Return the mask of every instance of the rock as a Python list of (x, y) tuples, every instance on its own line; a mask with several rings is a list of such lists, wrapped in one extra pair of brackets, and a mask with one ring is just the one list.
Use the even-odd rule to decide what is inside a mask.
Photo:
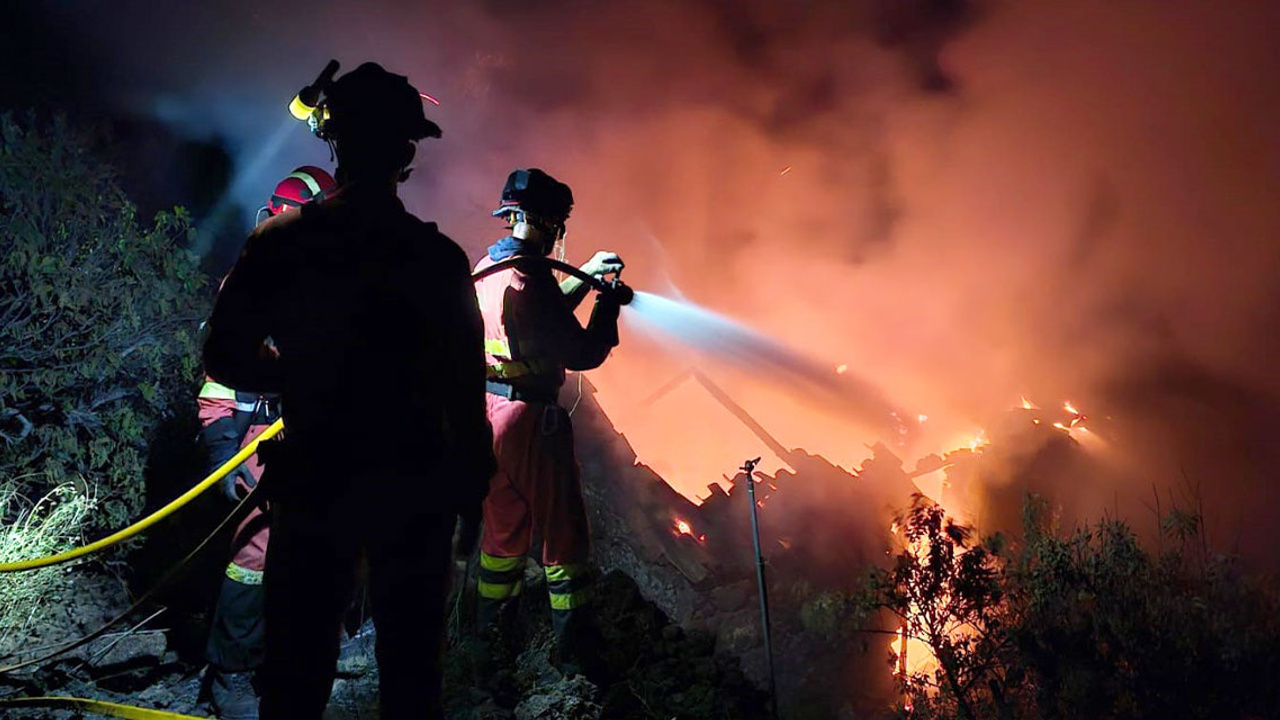
[(598, 691), (597, 687), (581, 676), (576, 675), (535, 689), (515, 708), (515, 720), (599, 720), (602, 715), (602, 708), (595, 701)]
[(110, 674), (115, 671), (146, 665), (159, 666), (167, 648), (167, 638), (163, 632), (149, 631), (138, 633), (101, 639), (90, 646), (91, 667), (94, 675)]
[(748, 596), (749, 589), (747, 581), (740, 581), (732, 584), (718, 587), (712, 590), (712, 598), (717, 609), (721, 612), (727, 613), (734, 612), (742, 608), (746, 603)]

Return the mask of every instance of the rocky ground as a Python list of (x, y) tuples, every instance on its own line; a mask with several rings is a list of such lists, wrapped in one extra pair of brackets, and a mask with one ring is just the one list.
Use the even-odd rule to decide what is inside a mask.
[[(507, 654), (486, 647), (469, 628), (470, 594), (453, 606), (446, 670), (447, 717), (457, 720), (592, 720), (598, 718), (670, 718), (768, 718), (765, 695), (746, 679), (736, 658), (715, 652), (715, 638), (708, 633), (686, 632), (643, 598), (630, 578), (618, 572), (604, 574), (596, 588), (597, 624), (601, 634), (600, 661), (589, 680), (582, 675), (564, 675), (555, 667), (545, 592), (538, 573), (530, 572), (520, 611), (519, 635), (511, 644), (524, 649)], [(0, 697), (62, 695), (93, 698), (211, 718), (212, 711), (201, 691), (203, 670), (199, 657), (173, 649), (184, 644), (182, 622), (166, 623), (163, 613), (141, 624), (154, 610), (140, 612), (133, 633), (128, 626), (33, 671), (0, 676)], [(125, 588), (111, 578), (94, 576), (78, 583), (31, 641), (51, 645), (89, 632), (127, 606)], [(368, 623), (347, 642), (328, 712), (330, 720), (377, 719), (377, 670), (373, 658), (374, 631)], [(4, 716), (15, 718), (80, 718), (74, 711), (34, 708), (6, 710)]]

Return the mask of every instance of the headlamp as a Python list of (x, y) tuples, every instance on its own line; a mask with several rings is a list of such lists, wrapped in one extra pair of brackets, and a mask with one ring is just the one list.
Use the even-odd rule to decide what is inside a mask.
[(324, 106), (322, 97), (332, 82), (340, 66), (338, 60), (330, 60), (323, 70), (313, 83), (305, 87), (297, 93), (289, 105), (289, 113), (298, 120), (307, 122), (313, 133), (322, 135), (324, 123), (328, 115), (327, 110)]

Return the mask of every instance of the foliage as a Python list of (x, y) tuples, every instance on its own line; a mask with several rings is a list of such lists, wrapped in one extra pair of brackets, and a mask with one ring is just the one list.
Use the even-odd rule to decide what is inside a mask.
[[(72, 485), (62, 485), (33, 504), (12, 491), (0, 491), (0, 515), (14, 518), (13, 522), (0, 525), (0, 563), (17, 561), (52, 554), (66, 549), (74, 543), (85, 520), (93, 508), (94, 502)], [(20, 633), (44, 611), (51, 609), (52, 605), (43, 600), (66, 580), (66, 567), (50, 567), (6, 575), (0, 581), (0, 647), (6, 647), (11, 633)]]
[(180, 405), (197, 373), (196, 330), (207, 309), (202, 277), (193, 256), (182, 247), (193, 231), (183, 210), (158, 214), (150, 226), (138, 223), (134, 208), (116, 182), (112, 170), (95, 157), (92, 137), (59, 119), (46, 123), (0, 115), (0, 339), (0, 480), (5, 492), (39, 498), (69, 482), (99, 499), (87, 531), (119, 526), (134, 517), (143, 506), (147, 441), (162, 420), (187, 408)]
[(1203, 539), (1198, 514), (1177, 509), (1160, 518), (1164, 536), (1156, 553), (1147, 552), (1126, 524), (1110, 518), (1062, 537), (1048, 530), (1046, 503), (1033, 497), (1027, 504), (1024, 538), (1015, 545), (997, 537), (974, 543), (969, 530), (952, 524), (938, 507), (918, 498), (901, 522), (905, 543), (892, 569), (873, 572), (869, 582), (871, 606), (894, 613), (912, 636), (927, 644), (937, 659), (934, 668), (901, 675), (902, 689), (911, 698), (912, 714), (924, 717), (989, 718), (1201, 718), (1274, 717), (1280, 714), (1280, 697), (1272, 680), (1280, 675), (1280, 601), (1245, 578), (1229, 558), (1212, 553)]

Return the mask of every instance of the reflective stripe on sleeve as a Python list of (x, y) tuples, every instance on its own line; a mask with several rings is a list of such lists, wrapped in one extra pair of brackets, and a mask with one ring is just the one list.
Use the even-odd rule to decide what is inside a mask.
[(198, 398), (209, 399), (236, 400), (236, 391), (213, 380), (206, 380), (198, 394)]

